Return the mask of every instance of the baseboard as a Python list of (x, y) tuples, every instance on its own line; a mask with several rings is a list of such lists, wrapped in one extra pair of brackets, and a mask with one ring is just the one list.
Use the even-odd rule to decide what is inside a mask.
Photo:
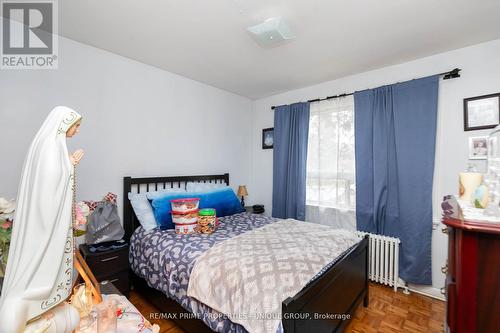
[(442, 294), (440, 289), (429, 286), (416, 285), (412, 284), (408, 284), (408, 287), (411, 292), (414, 292), (419, 294), (437, 299), (443, 301), (445, 301), (445, 296)]

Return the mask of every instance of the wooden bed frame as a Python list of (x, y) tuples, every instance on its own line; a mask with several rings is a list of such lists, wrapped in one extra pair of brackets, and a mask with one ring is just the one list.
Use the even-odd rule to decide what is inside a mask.
[[(368, 290), (368, 239), (364, 238), (360, 243), (339, 259), (336, 263), (317, 279), (308, 285), (296, 295), (285, 300), (282, 304), (282, 323), (286, 333), (335, 332), (342, 332), (362, 300), (365, 307), (368, 306), (369, 299)], [(136, 178), (124, 177), (123, 208), (123, 213), (125, 233), (125, 238), (128, 242), (134, 230), (140, 225), (138, 221), (128, 198), (130, 192), (138, 193), (169, 188), (185, 188), (186, 182), (223, 183), (229, 185), (229, 173), (219, 175)], [(146, 298), (165, 314), (175, 314), (174, 321), (184, 330), (189, 333), (212, 332), (200, 319), (183, 319), (190, 318), (190, 313), (161, 292), (148, 286), (145, 280), (137, 276), (131, 271), (131, 277), (133, 288)]]

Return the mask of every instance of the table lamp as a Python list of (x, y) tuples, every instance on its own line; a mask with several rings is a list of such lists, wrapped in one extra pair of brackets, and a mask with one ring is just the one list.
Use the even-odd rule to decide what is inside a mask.
[(248, 193), (245, 185), (239, 185), (237, 194), (240, 198), (241, 196), (241, 204), (243, 208), (245, 206), (244, 197), (249, 195), (248, 194)]

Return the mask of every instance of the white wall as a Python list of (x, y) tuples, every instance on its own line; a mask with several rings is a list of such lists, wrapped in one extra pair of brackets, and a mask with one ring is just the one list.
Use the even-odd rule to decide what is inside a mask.
[(252, 100), (110, 53), (66, 39), (60, 38), (59, 70), (0, 71), (0, 196), (15, 197), (23, 161), (30, 143), (47, 114), (55, 105), (65, 105), (73, 108), (84, 116), (80, 134), (67, 142), (71, 151), (81, 147), (86, 154), (77, 171), (78, 199), (99, 199), (109, 191), (122, 195), (122, 176), (158, 176), (229, 173), (232, 186), (249, 182), (250, 168), (250, 133)]
[[(440, 216), (440, 205), (443, 195), (457, 193), (458, 173), (466, 168), (468, 162), (468, 137), (486, 135), (489, 131), (463, 132), (463, 98), (492, 93), (500, 92), (500, 40), (495, 41), (440, 54), (406, 63), (363, 73), (283, 93), (255, 101), (252, 134), (252, 180), (248, 188), (251, 203), (265, 203), (267, 212), (272, 212), (272, 150), (261, 150), (261, 129), (273, 126), (273, 118), (272, 105), (288, 104), (299, 101), (356, 91), (442, 72), (458, 67), (462, 68), (462, 77), (457, 79), (441, 81), (439, 95), (437, 144), (434, 186), (434, 221), (439, 224)], [(440, 226), (433, 232), (433, 286), (438, 289), (444, 285), (444, 275), (439, 271), (446, 257), (447, 238), (441, 233)], [(480, 171), (484, 171), (487, 165), (483, 160), (476, 163)]]

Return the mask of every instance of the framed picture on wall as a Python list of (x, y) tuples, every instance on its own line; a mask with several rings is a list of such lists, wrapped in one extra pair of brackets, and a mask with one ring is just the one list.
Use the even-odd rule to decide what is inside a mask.
[(262, 136), (262, 149), (273, 149), (274, 141), (274, 128), (265, 128), (267, 129), (263, 129)]
[(464, 131), (478, 130), (485, 129), (490, 129), (496, 127), (500, 122), (500, 93), (493, 94), (474, 97), (464, 99)]
[(483, 159), (487, 159), (488, 153), (488, 137), (486, 136), (483, 136), (479, 137), (470, 137), (469, 140), (469, 159), (479, 160)]

